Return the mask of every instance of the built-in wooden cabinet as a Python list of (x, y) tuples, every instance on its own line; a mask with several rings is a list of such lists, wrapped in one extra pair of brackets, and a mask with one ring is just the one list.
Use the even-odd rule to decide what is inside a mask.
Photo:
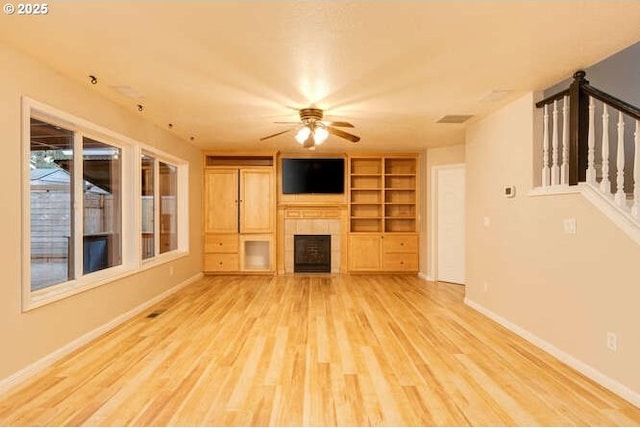
[(205, 172), (204, 195), (205, 241), (207, 234), (232, 233), (239, 233), (238, 215), (239, 201), (239, 193), (238, 189), (239, 181), (239, 173), (238, 169), (207, 169)]
[(349, 255), (348, 259), (349, 265), (349, 271), (375, 271), (380, 270), (382, 266), (381, 251), (381, 234), (350, 234), (348, 241), (348, 249)]
[(418, 159), (416, 155), (390, 155), (386, 156), (352, 156), (348, 157), (349, 167), (349, 182), (348, 186), (349, 204), (349, 244), (348, 249), (349, 271), (354, 272), (414, 272), (418, 271), (418, 178)]
[(274, 271), (275, 193), (275, 175), (273, 167), (273, 157), (262, 156), (256, 157), (244, 156), (207, 155), (204, 177), (204, 211), (203, 264), (205, 273), (248, 272), (268, 273)]
[[(419, 183), (418, 156), (413, 154), (373, 155), (347, 155), (347, 182), (344, 195), (310, 195), (308, 200), (298, 195), (282, 195), (276, 211), (275, 153), (266, 156), (205, 154), (203, 236), (203, 256), (204, 272), (212, 274), (235, 273), (271, 273), (292, 271), (287, 266), (292, 263), (293, 248), (285, 246), (296, 232), (292, 230), (295, 220), (310, 230), (305, 221), (315, 219), (337, 219), (339, 228), (331, 225), (340, 256), (339, 272), (366, 273), (414, 273), (418, 271), (419, 249), (418, 241), (419, 215)], [(276, 235), (276, 216), (281, 227)], [(279, 259), (276, 264), (276, 246)]]
[(414, 272), (418, 271), (418, 238), (417, 234), (350, 233), (349, 238), (349, 271), (354, 272)]

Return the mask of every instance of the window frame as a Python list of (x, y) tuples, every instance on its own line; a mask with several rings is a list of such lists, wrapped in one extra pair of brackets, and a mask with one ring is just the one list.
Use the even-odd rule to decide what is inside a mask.
[[(138, 206), (137, 214), (138, 228), (139, 256), (143, 270), (176, 258), (176, 255), (183, 256), (189, 254), (188, 195), (188, 183), (189, 167), (187, 162), (148, 145), (140, 143), (140, 155), (136, 157), (140, 160), (142, 154), (152, 157), (154, 162), (154, 256), (142, 260), (141, 249), (142, 241), (141, 194), (142, 187), (140, 170), (141, 166), (138, 161), (137, 180), (137, 197), (136, 201)], [(161, 202), (160, 185), (160, 162), (176, 167), (177, 175), (177, 222), (178, 244), (176, 249), (160, 254), (160, 206)]]
[[(21, 310), (25, 312), (100, 286), (189, 254), (189, 231), (187, 218), (189, 209), (188, 192), (188, 162), (93, 123), (27, 97), (22, 97), (21, 185), (22, 202), (21, 207), (22, 225), (21, 254), (22, 264), (21, 287)], [(30, 125), (31, 117), (67, 129), (74, 133), (74, 140), (73, 207), (73, 229), (75, 278), (70, 280), (35, 291), (31, 290), (31, 198), (29, 161), (31, 156), (30, 140), (31, 130)], [(86, 274), (82, 273), (83, 231), (83, 179), (82, 160), (83, 136), (121, 149), (122, 154), (121, 177), (121, 264)], [(175, 250), (143, 260), (141, 252), (141, 168), (140, 159), (143, 151), (177, 167), (178, 174), (177, 202), (178, 206), (178, 246)]]

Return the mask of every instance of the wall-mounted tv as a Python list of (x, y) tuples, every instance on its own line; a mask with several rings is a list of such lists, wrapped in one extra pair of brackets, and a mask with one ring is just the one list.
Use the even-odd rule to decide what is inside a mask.
[(283, 194), (344, 194), (344, 179), (345, 163), (343, 158), (282, 158), (282, 190)]

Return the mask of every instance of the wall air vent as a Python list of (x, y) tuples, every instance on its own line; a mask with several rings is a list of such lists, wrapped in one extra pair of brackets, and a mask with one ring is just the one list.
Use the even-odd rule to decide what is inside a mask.
[(435, 122), (438, 123), (450, 123), (457, 124), (462, 123), (474, 116), (472, 115), (446, 115), (444, 116)]

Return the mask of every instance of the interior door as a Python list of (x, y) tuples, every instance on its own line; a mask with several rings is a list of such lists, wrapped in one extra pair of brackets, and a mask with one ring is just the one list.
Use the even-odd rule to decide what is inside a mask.
[(234, 169), (220, 169), (216, 170), (207, 170), (205, 174), (205, 196), (204, 200), (205, 224), (205, 233), (238, 233), (238, 170)]
[(440, 281), (464, 284), (465, 280), (465, 169), (464, 165), (448, 167), (439, 167), (436, 173), (436, 206), (437, 225), (436, 229), (437, 251), (437, 260), (436, 279)]
[(273, 216), (274, 208), (272, 205), (273, 173), (271, 170), (249, 169), (242, 169), (241, 174), (240, 208), (241, 233), (271, 233), (273, 226)]

